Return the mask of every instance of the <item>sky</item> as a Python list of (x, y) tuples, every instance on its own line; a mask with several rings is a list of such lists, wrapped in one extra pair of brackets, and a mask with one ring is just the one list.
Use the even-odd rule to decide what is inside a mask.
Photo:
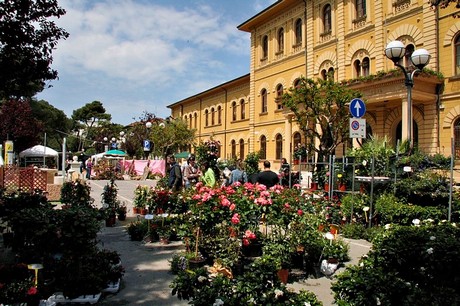
[(236, 27), (275, 2), (277, 0), (59, 0), (59, 4), (68, 13), (56, 21), (57, 25), (65, 29), (70, 35), (68, 39), (59, 42), (53, 54), (52, 69), (58, 70), (58, 79), (47, 82), (50, 87), (38, 94), (35, 98), (45, 100), (58, 109), (64, 111), (69, 118), (73, 111), (93, 101), (101, 101), (107, 112), (112, 115), (112, 122), (125, 125), (139, 119), (145, 111), (152, 113), (158, 117), (167, 118), (170, 114), (169, 105), (218, 85), (249, 73), (250, 55), (250, 33), (239, 31)]

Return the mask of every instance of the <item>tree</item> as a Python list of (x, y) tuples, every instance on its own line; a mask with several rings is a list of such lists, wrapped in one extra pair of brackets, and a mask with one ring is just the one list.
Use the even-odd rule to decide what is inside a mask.
[(175, 119), (166, 120), (165, 124), (153, 124), (149, 134), (149, 138), (153, 143), (153, 148), (152, 152), (157, 156), (161, 156), (165, 157), (169, 154), (175, 153), (181, 148), (193, 144), (195, 137), (195, 129), (189, 130), (187, 122), (179, 118)]
[(44, 89), (46, 81), (57, 79), (57, 71), (51, 69), (52, 57), (52, 52), (60, 39), (66, 39), (69, 35), (65, 30), (56, 26), (55, 22), (48, 19), (63, 16), (66, 11), (59, 7), (56, 0), (41, 1), (37, 0), (5, 0), (0, 2), (0, 99), (27, 97), (31, 97)]
[(14, 148), (17, 153), (39, 143), (40, 139), (40, 134), (43, 133), (43, 124), (34, 118), (29, 102), (11, 99), (2, 103), (0, 110), (0, 140), (12, 140), (14, 143)]
[[(348, 138), (349, 130), (349, 116), (347, 104), (353, 99), (361, 96), (359, 93), (331, 80), (315, 80), (302, 78), (297, 87), (293, 88), (283, 96), (282, 103), (293, 112), (299, 127), (306, 137), (309, 148), (318, 154), (318, 161), (324, 161), (324, 157), (328, 156), (333, 153), (337, 146), (342, 143)], [(317, 141), (319, 146), (314, 146)]]
[[(79, 151), (83, 149), (85, 145), (91, 145), (93, 141), (91, 140), (94, 135), (94, 128), (98, 126), (111, 120), (111, 115), (106, 113), (105, 109), (100, 101), (93, 101), (78, 109), (73, 111), (72, 118), (74, 122), (74, 126), (73, 128), (77, 135), (79, 139), (78, 148), (77, 150)], [(85, 142), (85, 139), (89, 139), (89, 142)]]
[[(46, 133), (46, 144), (47, 146), (59, 151), (62, 146), (63, 138), (70, 134), (72, 125), (72, 122), (66, 115), (63, 111), (56, 108), (48, 103), (47, 101), (43, 100), (36, 101), (33, 98), (30, 102), (33, 117), (42, 122), (44, 130), (44, 133)], [(43, 138), (41, 134), (40, 136), (41, 142), (43, 142)]]

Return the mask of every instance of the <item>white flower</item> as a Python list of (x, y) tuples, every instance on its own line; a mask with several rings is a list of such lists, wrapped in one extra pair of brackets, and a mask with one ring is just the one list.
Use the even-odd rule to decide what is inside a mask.
[(376, 300), (376, 305), (381, 305), (380, 299), (377, 297)]
[(304, 306), (311, 306), (310, 302), (304, 302)]
[(412, 222), (415, 226), (419, 226), (420, 224), (420, 220), (418, 219), (413, 219)]
[(216, 299), (213, 305), (214, 306), (219, 306), (224, 305), (224, 302), (220, 299)]
[(430, 218), (429, 218), (424, 221), (427, 223), (434, 223), (434, 220)]
[(427, 253), (429, 254), (433, 254), (433, 250), (434, 252), (433, 248), (429, 248), (428, 250), (427, 248)]
[(434, 236), (430, 236), (430, 240), (432, 241), (436, 240), (436, 237)]
[(274, 293), (275, 293), (276, 298), (278, 298), (282, 296), (283, 296), (283, 291), (279, 290), (280, 289), (275, 289)]
[(198, 280), (200, 283), (206, 280), (207, 278), (203, 276), (199, 276), (198, 279)]
[(363, 211), (367, 212), (367, 210), (368, 212), (370, 208), (368, 206), (364, 206), (366, 207), (363, 207)]
[(248, 304), (249, 303), (252, 304), (250, 303), (255, 303), (254, 297), (250, 297), (252, 298), (248, 300)]
[(391, 228), (391, 224), (386, 224), (385, 226), (385, 230), (389, 230)]

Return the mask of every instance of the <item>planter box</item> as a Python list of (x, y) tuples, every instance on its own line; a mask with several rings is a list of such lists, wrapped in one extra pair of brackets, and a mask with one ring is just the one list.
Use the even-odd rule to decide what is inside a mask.
[(120, 287), (121, 279), (118, 279), (118, 281), (109, 283), (107, 287), (101, 291), (104, 293), (117, 293), (119, 291)]
[(64, 296), (62, 292), (57, 292), (48, 298), (47, 302), (49, 302), (59, 304), (71, 303), (84, 304), (96, 304), (99, 300), (101, 296), (101, 293), (96, 294), (92, 295), (83, 295), (73, 299), (67, 298)]

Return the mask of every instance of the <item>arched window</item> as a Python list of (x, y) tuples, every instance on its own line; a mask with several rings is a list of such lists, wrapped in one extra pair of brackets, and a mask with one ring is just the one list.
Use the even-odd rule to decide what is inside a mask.
[(301, 85), (300, 83), (300, 79), (295, 79), (293, 85), (294, 88), (299, 89)]
[(456, 75), (460, 75), (460, 35), (457, 35), (454, 46), (455, 46), (455, 73)]
[(243, 139), (240, 139), (239, 144), (239, 151), (240, 149), (239, 156), (240, 160), (244, 160), (244, 152), (245, 148), (244, 141)]
[(280, 160), (282, 158), (283, 152), (282, 147), (283, 149), (283, 141), (282, 136), (281, 134), (277, 134), (275, 139), (276, 147), (276, 154), (275, 159)]
[(192, 120), (193, 122), (192, 118), (192, 114), (190, 114), (189, 117), (189, 128), (192, 129)]
[(294, 148), (298, 147), (301, 143), (301, 134), (299, 132), (295, 132), (293, 136), (293, 146)]
[(267, 91), (266, 89), (262, 89), (261, 94), (261, 112), (263, 113), (267, 113), (268, 109), (267, 108)]
[(356, 0), (355, 8), (356, 10), (356, 17), (357, 19), (362, 18), (366, 16), (366, 0)]
[(237, 111), (236, 102), (232, 102), (232, 121), (236, 121), (237, 119)]
[(277, 105), (276, 106), (278, 110), (279, 110), (283, 109), (282, 98), (284, 91), (283, 86), (282, 84), (278, 84), (276, 88), (276, 96), (275, 101)]
[(413, 44), (408, 44), (405, 48), (404, 63), (404, 67), (408, 68), (413, 66), (411, 59), (412, 53), (413, 53), (415, 49)]
[(197, 122), (198, 124), (197, 120), (198, 122), (198, 117), (197, 113), (194, 113), (194, 128), (196, 129), (198, 125)]
[(362, 61), (362, 63), (359, 59), (355, 60), (353, 64), (355, 77), (357, 78), (363, 76), (369, 76), (370, 68), (369, 69), (370, 63), (370, 61), (368, 57), (365, 57)]
[(300, 18), (296, 20), (295, 25), (295, 45), (299, 45), (302, 44), (302, 21)]
[(231, 142), (231, 156), (232, 158), (236, 158), (236, 142), (237, 141), (233, 140)]
[(284, 51), (284, 28), (280, 28), (278, 31), (278, 51), (279, 53), (283, 53)]
[(245, 102), (243, 98), (240, 102), (241, 111), (240, 109), (241, 115), (240, 113), (242, 121), (244, 118), (245, 120)]
[(460, 159), (460, 118), (456, 120), (454, 124), (454, 145), (455, 159)]
[(222, 122), (222, 110), (221, 106), (218, 106), (217, 108), (218, 124), (221, 124)]
[(215, 125), (215, 109), (213, 108), (211, 108), (211, 125)]
[(205, 110), (205, 126), (207, 127), (209, 124), (209, 111), (207, 110)]
[(262, 39), (262, 59), (266, 59), (268, 56), (268, 36), (266, 35), (264, 35)]
[(324, 7), (323, 12), (323, 32), (326, 33), (331, 32), (332, 27), (331, 24), (331, 6), (330, 4), (326, 4)]
[(260, 138), (260, 159), (266, 159), (267, 143), (266, 136), (262, 135)]
[(361, 67), (362, 68), (361, 71), (363, 76), (369, 76), (370, 72), (370, 59), (367, 57), (365, 57), (362, 62)]

